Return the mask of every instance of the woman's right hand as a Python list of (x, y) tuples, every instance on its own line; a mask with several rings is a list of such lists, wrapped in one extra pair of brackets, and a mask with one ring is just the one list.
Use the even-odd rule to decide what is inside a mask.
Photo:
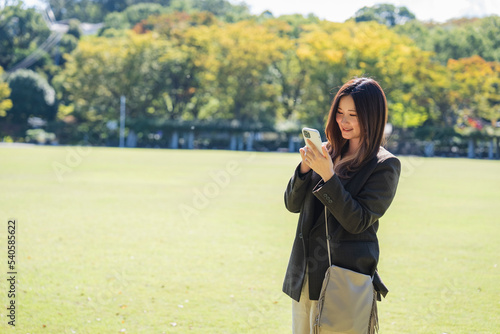
[(307, 145), (305, 146), (299, 150), (302, 160), (300, 167), (300, 173), (303, 174), (304, 174), (310, 171), (311, 169), (307, 164), (305, 161), (305, 160), (307, 156), (308, 149)]

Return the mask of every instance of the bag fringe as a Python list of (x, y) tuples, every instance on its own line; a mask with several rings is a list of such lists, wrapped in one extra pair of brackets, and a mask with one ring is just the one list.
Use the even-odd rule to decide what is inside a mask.
[(377, 295), (375, 291), (374, 293), (373, 302), (370, 317), (368, 332), (368, 334), (374, 334), (379, 332), (378, 312), (377, 305)]

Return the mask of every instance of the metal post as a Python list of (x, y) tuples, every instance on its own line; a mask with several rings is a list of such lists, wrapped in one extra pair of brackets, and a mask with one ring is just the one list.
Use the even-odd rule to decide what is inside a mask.
[(254, 133), (255, 132), (250, 132), (247, 138), (247, 151), (252, 151), (253, 149)]
[(179, 143), (178, 144), (179, 140), (178, 132), (174, 130), (173, 134), (172, 132), (170, 148), (173, 149), (178, 149)]
[(489, 142), (488, 149), (488, 159), (494, 159), (494, 141), (492, 137)]
[(471, 138), (469, 138), (468, 149), (468, 158), (473, 159), (475, 156), (475, 144), (473, 139)]
[(125, 106), (126, 100), (125, 96), (122, 95), (120, 99), (120, 130), (119, 147), (124, 147), (124, 132), (125, 120)]

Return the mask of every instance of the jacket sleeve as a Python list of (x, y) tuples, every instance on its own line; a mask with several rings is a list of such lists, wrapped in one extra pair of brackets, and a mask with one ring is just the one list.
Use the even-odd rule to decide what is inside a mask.
[(312, 170), (305, 174), (300, 175), (300, 162), (298, 166), (297, 166), (293, 175), (289, 181), (286, 189), (284, 195), (285, 206), (290, 212), (295, 213), (299, 213), (301, 208), (309, 185), (311, 181)]
[(345, 190), (339, 178), (335, 175), (325, 183), (321, 182), (316, 185), (313, 190), (314, 195), (324, 204), (346, 231), (353, 234), (361, 233), (382, 217), (392, 202), (395, 195), (399, 179), (401, 168), (400, 161), (395, 157), (391, 157), (379, 163), (367, 180), (362, 189), (353, 197), (349, 192)]

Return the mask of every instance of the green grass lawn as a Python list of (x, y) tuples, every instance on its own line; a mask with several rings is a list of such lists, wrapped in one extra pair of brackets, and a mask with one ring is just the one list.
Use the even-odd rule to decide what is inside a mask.
[[(298, 154), (99, 148), (80, 150), (74, 147), (1, 147), (0, 152), (0, 188), (2, 192), (0, 223), (0, 333), (291, 333), (291, 298), (280, 292), (298, 216), (287, 212), (283, 203), (283, 192), (299, 158)], [(395, 202), (381, 221), (379, 233), (381, 248), (380, 274), (391, 291), (379, 307), (381, 333), (500, 333), (500, 161), (402, 157), (403, 171)], [(17, 218), (17, 308), (15, 331), (7, 324), (7, 220)]]

